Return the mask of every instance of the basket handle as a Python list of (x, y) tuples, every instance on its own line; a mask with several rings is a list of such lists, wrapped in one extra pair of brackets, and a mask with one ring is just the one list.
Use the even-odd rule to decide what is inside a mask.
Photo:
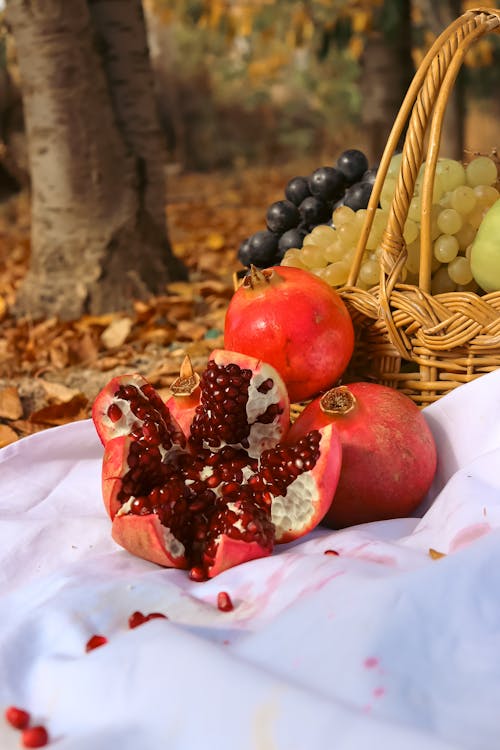
[(394, 343), (404, 356), (407, 348), (392, 321), (389, 306), (389, 298), (406, 260), (407, 254), (403, 232), (418, 173), (423, 160), (425, 133), (429, 130), (425, 175), (422, 187), (421, 214), (421, 246), (419, 286), (423, 292), (430, 293), (432, 249), (431, 232), (431, 212), (433, 185), (439, 149), (444, 111), (453, 85), (468, 49), (480, 36), (493, 31), (500, 31), (500, 9), (478, 8), (466, 12), (449, 25), (435, 41), (420, 65), (409, 88), (389, 136), (379, 167), (346, 286), (353, 286), (357, 281), (364, 251), (389, 165), (408, 117), (411, 112), (402, 153), (401, 164), (385, 230), (381, 243), (380, 303)]

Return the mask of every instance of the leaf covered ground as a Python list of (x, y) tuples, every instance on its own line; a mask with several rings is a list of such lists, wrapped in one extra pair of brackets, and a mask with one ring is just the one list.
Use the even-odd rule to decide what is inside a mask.
[(185, 263), (189, 271), (189, 281), (169, 284), (163, 295), (135, 302), (133, 313), (117, 312), (100, 316), (85, 316), (75, 321), (15, 319), (10, 312), (16, 290), (29, 264), (30, 240), (29, 195), (21, 194), (0, 205), (0, 447), (46, 428), (89, 417), (93, 400), (100, 389), (115, 375), (135, 371), (140, 372), (166, 395), (186, 353), (191, 356), (195, 369), (202, 369), (212, 348), (223, 346), (223, 330), (225, 311), (233, 290), (233, 273), (242, 269), (236, 257), (237, 247), (246, 236), (265, 227), (265, 212), (268, 204), (282, 198), (285, 184), (294, 174), (307, 173), (318, 164), (306, 165), (269, 170), (258, 168), (219, 174), (179, 174), (169, 180), (167, 211), (169, 232), (174, 251)]

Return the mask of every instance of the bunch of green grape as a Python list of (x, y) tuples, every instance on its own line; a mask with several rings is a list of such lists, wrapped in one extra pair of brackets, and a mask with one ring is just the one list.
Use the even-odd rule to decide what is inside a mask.
[[(433, 244), (431, 294), (460, 290), (479, 291), (473, 279), (470, 266), (470, 249), (484, 214), (499, 197), (498, 169), (494, 160), (486, 156), (476, 156), (465, 166), (459, 161), (443, 158), (438, 159), (434, 182), (431, 215), (431, 237)], [(281, 260), (282, 265), (304, 268), (313, 272), (333, 286), (340, 286), (346, 283), (366, 214), (366, 209), (355, 211), (343, 204), (334, 209), (331, 223), (316, 226), (304, 239), (302, 248), (290, 248)], [(394, 193), (401, 160), (401, 153), (392, 158), (381, 192), (379, 206), (376, 210), (361, 264), (357, 286), (366, 289), (376, 285), (380, 278), (381, 241)], [(403, 233), (407, 251), (407, 259), (400, 279), (406, 283), (418, 285), (418, 275), (420, 263), (420, 238), (421, 192), (425, 169), (425, 161), (417, 178)]]

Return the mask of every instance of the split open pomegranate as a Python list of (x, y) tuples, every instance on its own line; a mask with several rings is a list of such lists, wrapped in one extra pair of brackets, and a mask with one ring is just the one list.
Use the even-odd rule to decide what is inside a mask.
[(283, 381), (273, 368), (257, 359), (217, 349), (211, 356), (199, 384), (200, 396), (186, 435), (152, 386), (136, 374), (113, 379), (96, 399), (93, 412), (97, 430), (104, 444), (102, 483), (104, 503), (112, 520), (112, 536), (119, 544), (134, 554), (161, 565), (190, 569), (193, 580), (203, 580), (239, 563), (271, 554), (275, 542), (290, 541), (306, 533), (319, 523), (328, 509), (340, 473), (341, 453), (340, 441), (330, 425), (302, 436), (294, 444), (286, 440), (289, 423), (289, 400)]

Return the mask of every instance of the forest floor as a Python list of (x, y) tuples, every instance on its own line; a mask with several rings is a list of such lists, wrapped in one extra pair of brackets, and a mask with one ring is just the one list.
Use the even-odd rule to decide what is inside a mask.
[(286, 182), (295, 174), (306, 174), (319, 165), (303, 163), (278, 169), (246, 168), (238, 172), (202, 174), (178, 174), (170, 177), (168, 187), (167, 220), (173, 250), (189, 269), (189, 281), (168, 284), (163, 295), (135, 303), (133, 313), (120, 311), (100, 316), (86, 315), (75, 321), (15, 319), (10, 312), (16, 291), (28, 267), (30, 250), (30, 216), (29, 195), (21, 194), (0, 205), (0, 447), (43, 429), (89, 417), (95, 395), (113, 376), (129, 372), (140, 372), (166, 397), (185, 354), (189, 354), (196, 370), (202, 369), (212, 349), (223, 345), (224, 315), (233, 292), (233, 272), (243, 270), (235, 255), (240, 242), (255, 231), (265, 228), (265, 211), (271, 202), (281, 199)]

